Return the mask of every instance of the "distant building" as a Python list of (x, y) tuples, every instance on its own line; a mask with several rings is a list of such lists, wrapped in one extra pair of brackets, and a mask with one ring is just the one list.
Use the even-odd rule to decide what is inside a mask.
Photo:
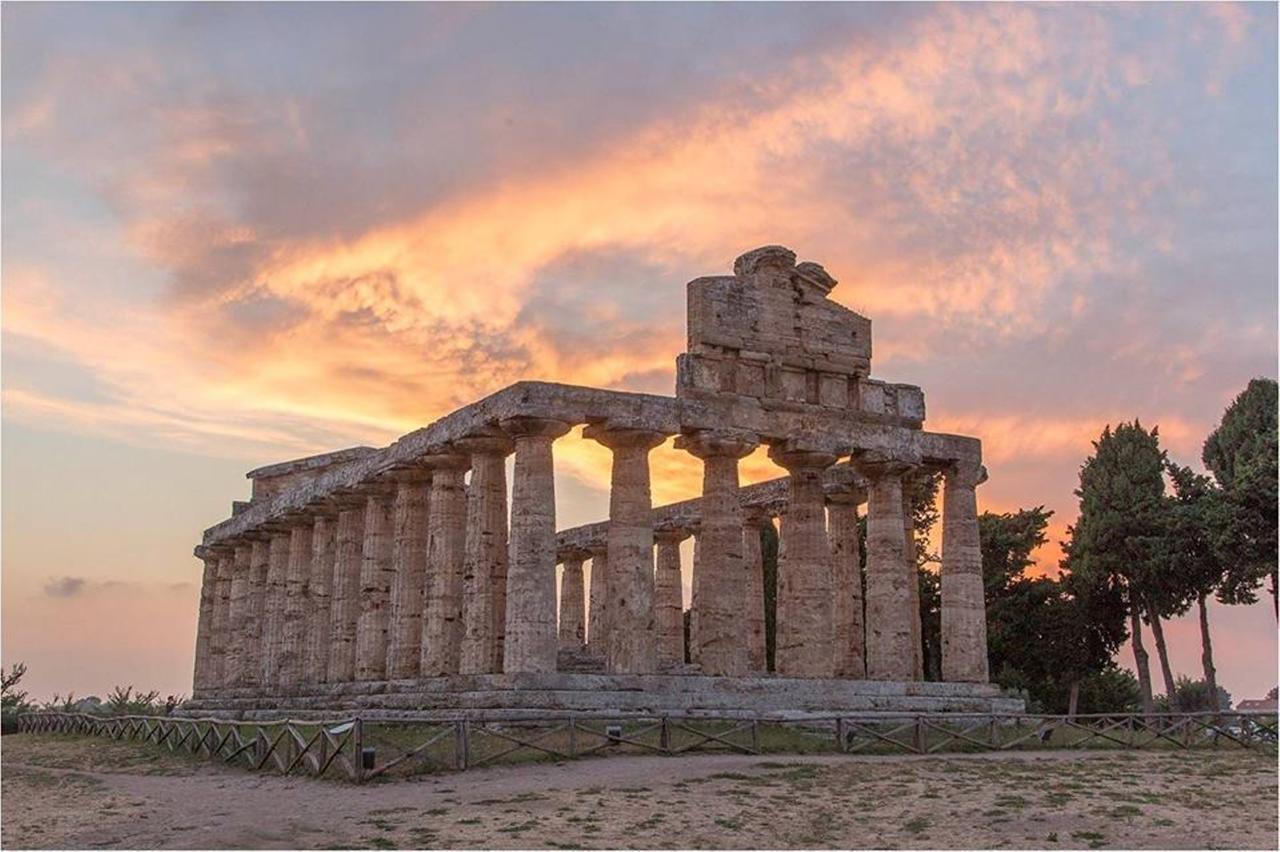
[(1239, 711), (1268, 711), (1275, 712), (1277, 709), (1277, 700), (1274, 696), (1269, 698), (1245, 700), (1238, 702), (1236, 709)]

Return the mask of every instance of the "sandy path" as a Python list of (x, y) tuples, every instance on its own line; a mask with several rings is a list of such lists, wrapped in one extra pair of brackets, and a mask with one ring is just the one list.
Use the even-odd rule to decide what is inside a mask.
[(1274, 757), (1236, 752), (1153, 753), (1050, 752), (913, 757), (853, 756), (763, 757), (732, 755), (626, 757), (479, 769), (462, 773), (365, 785), (251, 774), (119, 743), (75, 738), (18, 736), (3, 742), (3, 845), (7, 847), (201, 848), (385, 848), (402, 847), (571, 848), (1008, 847), (1276, 848), (1277, 775)]

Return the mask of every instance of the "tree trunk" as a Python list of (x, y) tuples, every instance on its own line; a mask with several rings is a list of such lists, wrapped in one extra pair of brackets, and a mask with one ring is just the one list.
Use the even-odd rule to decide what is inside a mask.
[(1157, 653), (1166, 690), (1165, 694), (1169, 705), (1170, 710), (1177, 711), (1175, 684), (1173, 675), (1169, 661), (1161, 620), (1152, 608), (1148, 607), (1148, 615), (1154, 636)]
[(1225, 709), (1218, 706), (1218, 697), (1216, 679), (1216, 670), (1214, 665), (1207, 609), (1207, 594), (1201, 594), (1198, 598), (1199, 618), (1202, 643), (1202, 660), (1203, 674), (1214, 709)]
[(1068, 720), (1074, 719), (1078, 709), (1078, 703), (1080, 687), (1080, 682), (1078, 678), (1073, 678), (1070, 687), (1068, 713)]
[(1271, 573), (1271, 589), (1273, 597), (1273, 609), (1278, 620), (1280, 620), (1280, 566), (1273, 566)]
[(1137, 607), (1133, 606), (1130, 611), (1131, 629), (1131, 636), (1144, 714), (1153, 715), (1155, 710), (1151, 684), (1148, 655), (1143, 644), (1140, 619)]

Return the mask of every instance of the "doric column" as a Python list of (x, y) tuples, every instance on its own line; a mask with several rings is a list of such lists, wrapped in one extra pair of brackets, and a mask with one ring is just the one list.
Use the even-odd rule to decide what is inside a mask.
[(944, 473), (941, 593), (942, 680), (985, 683), (989, 681), (984, 591), (975, 487), (986, 480), (986, 470), (980, 465), (956, 464)]
[(428, 503), (428, 551), (420, 671), (421, 676), (431, 677), (458, 673), (463, 636), (463, 595), (467, 529), (467, 489), (462, 478), (470, 465), (469, 456), (442, 452), (422, 458), (421, 462), (432, 470), (431, 491)]
[(654, 534), (656, 542), (656, 570), (654, 582), (654, 602), (655, 640), (658, 663), (679, 665), (684, 663), (683, 610), (680, 551), (680, 543), (691, 535), (685, 528), (672, 527), (656, 530)]
[(606, 667), (610, 672), (646, 674), (656, 670), (653, 596), (654, 590), (654, 541), (649, 462), (649, 452), (667, 438), (664, 433), (644, 429), (615, 428), (593, 425), (584, 429), (583, 436), (601, 443), (612, 451), (609, 523), (607, 537), (609, 571), (607, 588), (611, 627)]
[(201, 590), (199, 599), (197, 628), (193, 674), (193, 696), (202, 694), (211, 687), (211, 659), (210, 650), (212, 631), (212, 622), (217, 582), (218, 558), (214, 553), (206, 548), (201, 548), (203, 567)]
[(271, 535), (256, 531), (249, 536), (251, 544), (250, 561), (250, 582), (247, 621), (244, 631), (243, 646), (244, 684), (248, 686), (261, 686), (263, 682), (265, 622), (266, 604), (270, 558), (270, 547)]
[(241, 686), (245, 684), (246, 660), (248, 656), (247, 635), (250, 596), (251, 592), (251, 564), (252, 542), (246, 539), (237, 542), (235, 546), (228, 615), (228, 642), (224, 660), (223, 686)]
[(360, 610), (361, 576), (363, 562), (364, 528), (366, 500), (357, 493), (339, 494), (334, 501), (339, 512), (335, 544), (334, 576), (331, 585), (330, 618), (330, 648), (326, 681), (330, 683), (345, 683), (355, 680), (356, 637)]
[(916, 581), (913, 562), (905, 552), (902, 489), (903, 476), (914, 468), (913, 463), (870, 452), (855, 459), (855, 466), (868, 480), (866, 587), (866, 674), (869, 679), (911, 681), (914, 673), (911, 620), (918, 617), (918, 610), (912, 611), (911, 584)]
[(429, 495), (431, 474), (427, 469), (420, 467), (394, 471), (392, 477), (397, 483), (393, 514), (393, 540), (392, 563), (394, 575), (391, 593), (390, 634), (386, 677), (390, 679), (417, 677), (420, 669), (424, 594), (427, 565)]
[(698, 544), (699, 560), (694, 576), (695, 592), (697, 661), (706, 675), (739, 676), (748, 671), (747, 650), (742, 641), (740, 623), (745, 603), (745, 591), (743, 587), (742, 521), (739, 500), (738, 462), (758, 445), (747, 437), (707, 432), (677, 437), (676, 447), (686, 450), (703, 461), (704, 471), (701, 505), (702, 513)]
[(557, 659), (555, 567), (555, 511), (553, 442), (569, 431), (570, 423), (552, 419), (521, 417), (504, 421), (502, 427), (515, 441), (510, 534), (510, 564), (508, 568), (506, 596), (506, 622), (503, 653), (503, 672), (555, 672)]
[(608, 596), (607, 592), (608, 576), (608, 550), (606, 542), (590, 548), (591, 564), (589, 595), (589, 613), (587, 637), (587, 646), (589, 651), (603, 658), (607, 654), (608, 644)]
[(834, 663), (836, 677), (851, 679), (865, 679), (863, 597), (860, 558), (860, 534), (857, 505), (865, 500), (864, 492), (852, 490), (829, 495), (827, 508), (829, 536), (832, 550), (833, 579)]
[(356, 635), (356, 681), (380, 681), (386, 677), (391, 584), (393, 575), (392, 556), (392, 506), (394, 498), (394, 487), (386, 483), (372, 483), (361, 488), (367, 496), (360, 580), (360, 604)]
[(303, 658), (303, 683), (314, 684), (326, 682), (330, 642), (332, 584), (335, 572), (337, 519), (336, 505), (327, 503), (316, 510), (312, 535), (312, 549), (307, 599), (308, 603)]
[(585, 643), (585, 594), (583, 564), (589, 553), (574, 550), (564, 554), (560, 588), (558, 642), (560, 650), (575, 652), (581, 650)]
[(910, 621), (913, 665), (912, 680), (923, 680), (923, 642), (920, 600), (919, 573), (916, 555), (915, 528), (912, 496), (915, 480), (914, 476), (908, 474), (903, 477), (902, 490), (902, 515), (904, 527), (904, 551), (908, 564), (909, 574), (908, 587), (910, 592), (912, 617)]
[(463, 595), (463, 633), (461, 643), (459, 671), (463, 673), (493, 673), (502, 671), (508, 560), (508, 524), (505, 459), (513, 448), (511, 441), (502, 434), (472, 435), (455, 442), (458, 449), (471, 455), (471, 479), (467, 490)]
[(785, 556), (780, 571), (779, 608), (786, 616), (777, 622), (775, 662), (777, 672), (788, 676), (830, 678), (834, 671), (832, 558), (826, 527), (823, 472), (837, 460), (834, 454), (804, 450), (784, 450), (773, 446), (769, 458), (789, 471), (788, 510), (781, 523), (780, 538), (786, 542)]
[(277, 663), (279, 683), (286, 688), (295, 686), (302, 681), (302, 648), (306, 633), (306, 623), (308, 611), (307, 588), (312, 563), (312, 537), (313, 519), (307, 515), (302, 515), (290, 520), (290, 532), (282, 639)]
[(219, 546), (218, 551), (219, 557), (211, 623), (211, 640), (209, 648), (211, 659), (211, 685), (219, 689), (226, 686), (231, 673), (230, 661), (233, 638), (230, 629), (230, 604), (232, 579), (234, 572), (234, 546)]
[(280, 684), (280, 654), (284, 637), (284, 621), (291, 532), (287, 528), (273, 526), (268, 529), (270, 536), (264, 604), (262, 645), (263, 651), (262, 683), (267, 694), (275, 694)]
[(745, 606), (743, 621), (743, 640), (747, 648), (749, 670), (753, 672), (763, 672), (767, 671), (766, 644), (763, 549), (761, 537), (764, 526), (772, 522), (769, 514), (759, 506), (744, 509), (743, 537)]
[[(693, 540), (691, 559), (691, 589), (689, 615), (689, 630), (687, 642), (687, 654), (690, 664), (698, 664), (700, 659), (700, 647), (698, 641), (698, 635), (699, 595), (702, 584), (703, 573), (701, 567), (701, 525), (700, 521), (691, 526), (690, 530)], [(683, 639), (683, 611), (681, 626)]]

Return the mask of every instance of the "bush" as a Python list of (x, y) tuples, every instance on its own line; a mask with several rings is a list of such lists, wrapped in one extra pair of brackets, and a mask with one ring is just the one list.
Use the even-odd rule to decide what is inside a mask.
[(1173, 701), (1163, 695), (1157, 697), (1156, 702), (1158, 710), (1169, 712), (1199, 712), (1219, 710), (1230, 710), (1232, 705), (1231, 695), (1221, 686), (1217, 686), (1217, 706), (1215, 707), (1207, 684), (1203, 679), (1194, 680), (1184, 676), (1180, 676), (1175, 679)]

